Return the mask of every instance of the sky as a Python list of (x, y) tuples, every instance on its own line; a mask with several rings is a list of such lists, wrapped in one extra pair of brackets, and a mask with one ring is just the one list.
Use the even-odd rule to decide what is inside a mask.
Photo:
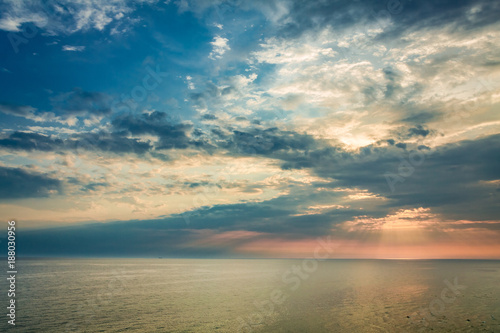
[(235, 0), (45, 1), (1, 0), (0, 7), (0, 208), (2, 220), (16, 219), (19, 255), (33, 256), (285, 258), (311, 257), (320, 240), (335, 246), (331, 258), (500, 258), (500, 2), (483, 0), (349, 0)]

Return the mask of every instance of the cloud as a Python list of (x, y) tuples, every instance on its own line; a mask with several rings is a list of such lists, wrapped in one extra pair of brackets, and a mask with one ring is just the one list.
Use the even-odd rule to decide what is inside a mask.
[(22, 117), (26, 118), (30, 118), (34, 117), (34, 113), (36, 109), (30, 106), (26, 105), (19, 105), (7, 103), (0, 103), (0, 112), (4, 113), (4, 114)]
[(137, 1), (119, 0), (110, 2), (102, 1), (93, 1), (85, 0), (76, 2), (68, 0), (33, 1), (23, 0), (6, 0), (1, 3), (0, 8), (1, 15), (0, 20), (0, 29), (13, 32), (19, 32), (25, 23), (30, 23), (52, 35), (67, 34), (91, 30), (103, 31), (108, 26), (115, 22), (119, 23), (120, 21), (127, 20), (127, 16), (131, 14), (137, 6), (146, 3), (152, 4), (158, 0), (143, 0)]
[(150, 142), (146, 142), (133, 138), (128, 138), (116, 133), (111, 133), (101, 132), (99, 133), (84, 133), (77, 135), (70, 139), (66, 140), (65, 145), (68, 149), (79, 151), (94, 151), (102, 153), (124, 154), (131, 153), (140, 155), (144, 154), (152, 149)]
[[(27, 242), (18, 249), (21, 255), (33, 254), (44, 255), (60, 255), (62, 248), (66, 256), (94, 256), (101, 257), (148, 256), (209, 258), (227, 255), (231, 254), (231, 248), (226, 246), (197, 245), (196, 241), (206, 239), (207, 234), (211, 233), (188, 230), (153, 230), (149, 228), (136, 228), (131, 224), (120, 224), (113, 225), (91, 224), (83, 226), (66, 227), (66, 230), (57, 228), (50, 234), (43, 230), (30, 230), (26, 232)], [(119, 231), (120, 237), (115, 237)], [(100, 233), (95, 232), (100, 229)]]
[[(449, 219), (494, 220), (498, 217), (500, 193), (493, 183), (484, 183), (500, 179), (500, 161), (494, 153), (500, 149), (500, 135), (493, 135), (474, 140), (463, 141), (438, 147), (434, 151), (420, 150), (408, 147), (405, 151), (394, 147), (380, 147), (372, 146), (361, 149), (359, 154), (349, 154), (325, 150), (318, 152), (311, 152), (293, 162), (288, 162), (283, 166), (300, 168), (305, 165), (312, 168), (319, 177), (329, 177), (336, 186), (367, 188), (370, 192), (377, 193), (390, 200), (385, 204), (391, 207), (406, 207), (404, 206), (431, 208), (436, 212)], [(393, 183), (393, 192), (388, 180)]]
[(102, 133), (81, 133), (73, 135), (65, 139), (34, 133), (20, 132), (14, 132), (0, 140), (0, 147), (7, 149), (14, 150), (56, 152), (62, 151), (87, 152), (89, 151), (119, 154), (128, 153), (143, 154), (151, 150), (152, 148), (149, 142), (142, 142), (136, 139), (127, 138), (121, 135), (117, 134), (101, 132)]
[(209, 58), (214, 60), (222, 58), (223, 54), (225, 53), (231, 49), (228, 44), (229, 40), (226, 38), (218, 36), (215, 36), (212, 42), (210, 42), (213, 48), (211, 53), (209, 54)]
[(354, 221), (347, 221), (339, 225), (339, 227), (348, 229), (350, 231), (369, 231), (389, 229), (417, 229), (436, 226), (439, 223), (436, 215), (431, 213), (429, 208), (421, 208), (409, 209), (401, 209), (394, 213), (380, 218), (372, 218), (365, 215), (363, 216), (357, 216)]
[(59, 180), (46, 175), (19, 168), (10, 168), (0, 166), (0, 200), (46, 197), (56, 194), (62, 193), (62, 182)]
[[(62, 131), (55, 129), (49, 130), (55, 134), (49, 135), (18, 131), (0, 136), (0, 147), (12, 150), (39, 151), (93, 151), (103, 153), (107, 152), (117, 154), (127, 153), (142, 154), (164, 149), (213, 148), (204, 140), (191, 138), (190, 133), (194, 126), (189, 123), (175, 123), (166, 112), (154, 111), (149, 113), (133, 114), (123, 114), (110, 119), (111, 125), (109, 129), (96, 132), (88, 132)], [(98, 93), (93, 93), (76, 90), (76, 91), (60, 95), (52, 100), (58, 111), (65, 116), (94, 115), (107, 115), (111, 110), (108, 105), (109, 96)], [(4, 109), (13, 114), (22, 115), (32, 110), (28, 107), (11, 107)]]
[(50, 98), (51, 103), (54, 108), (50, 111), (40, 111), (36, 108), (31, 106), (8, 103), (0, 103), (0, 112), (9, 115), (26, 118), (38, 122), (56, 122), (74, 125), (77, 121), (76, 117), (99, 119), (112, 113), (112, 104), (113, 100), (111, 96), (104, 93), (98, 92), (86, 91), (76, 87), (72, 91), (59, 94)]
[(344, 1), (340, 0), (328, 1), (313, 1), (306, 3), (300, 0), (279, 1), (283, 9), (282, 13), (276, 23), (280, 27), (278, 34), (289, 39), (314, 30), (320, 30), (328, 26), (341, 33), (354, 27), (358, 28), (374, 24), (384, 30), (384, 38), (395, 38), (412, 30), (418, 30), (428, 28), (438, 28), (451, 24), (457, 29), (462, 31), (478, 29), (487, 25), (497, 23), (496, 17), (500, 9), (499, 4), (486, 0), (467, 0), (458, 2), (451, 0), (437, 2), (430, 0), (416, 2), (410, 1), (400, 1), (401, 6), (396, 9), (383, 2), (363, 1)]
[(426, 129), (421, 125), (418, 125), (418, 126), (410, 128), (408, 131), (408, 134), (410, 137), (415, 136), (420, 136), (425, 137), (430, 134), (430, 130)]
[(133, 135), (140, 135), (149, 134), (157, 136), (159, 138), (159, 142), (156, 146), (157, 149), (166, 149), (179, 148), (184, 149), (194, 143), (188, 136), (187, 133), (194, 127), (190, 124), (180, 123), (173, 123), (169, 118), (167, 113), (158, 111), (154, 111), (150, 113), (144, 113), (136, 115), (129, 114), (116, 117), (112, 122), (113, 127), (115, 131), (127, 133)]
[(85, 48), (85, 46), (78, 46), (64, 45), (63, 47), (62, 45), (62, 50), (65, 51), (75, 51), (80, 52), (84, 50)]
[(337, 53), (331, 48), (325, 47), (316, 41), (306, 42), (290, 43), (290, 41), (285, 39), (278, 39), (273, 37), (269, 39), (263, 44), (261, 44), (262, 50), (255, 52), (254, 55), (257, 61), (260, 62), (274, 64), (301, 64), (314, 61), (323, 60), (327, 60), (334, 57)]
[(0, 103), (0, 112), (4, 114), (17, 117), (21, 117), (27, 119), (37, 122), (59, 121), (60, 123), (61, 120), (57, 118), (53, 112), (40, 112), (35, 108), (31, 106), (27, 105), (23, 105), (8, 103)]
[(186, 78), (188, 85), (188, 89), (193, 90), (195, 89), (195, 86), (193, 82), (192, 81), (192, 77), (190, 76), (186, 76)]
[[(412, 25), (400, 27), (402, 16), (414, 14), (408, 6), (400, 15), (388, 15), (388, 23), (381, 24), (376, 18), (378, 10), (388, 10), (368, 2), (313, 2), (301, 7), (296, 1), (283, 20), (284, 27), (293, 26), (297, 33), (280, 34), (264, 39), (261, 48), (251, 53), (250, 62), (266, 73), (259, 88), (264, 94), (252, 91), (254, 103), (250, 105), (244, 98), (238, 101), (242, 109), (251, 109), (255, 113), (256, 108), (264, 106), (278, 113), (280, 108), (288, 111), (287, 118), (296, 126), (295, 131), (305, 132), (319, 138), (339, 141), (355, 149), (375, 143), (400, 130), (403, 123), (411, 124), (413, 129), (404, 134), (404, 141), (421, 140), (429, 144), (443, 144), (476, 137), (480, 127), (485, 134), (495, 134), (498, 128), (491, 104), (499, 102), (497, 95), (499, 71), (484, 69), (484, 59), (496, 59), (495, 47), (500, 39), (495, 22), (490, 19), (469, 29), (457, 29), (453, 20), (443, 19), (445, 9), (430, 12), (434, 5), (427, 3), (428, 8), (412, 2), (425, 19), (436, 20), (429, 28), (412, 21)], [(466, 1), (460, 4), (464, 16), (477, 5), (481, 10), (492, 7), (481, 2)], [(444, 7), (455, 13), (454, 4), (447, 1)], [(386, 38), (391, 30), (397, 31), (399, 38)], [(310, 11), (311, 15), (303, 15)]]
[(221, 139), (218, 143), (219, 147), (228, 149), (237, 154), (252, 154), (265, 155), (270, 157), (279, 159), (281, 158), (286, 159), (290, 155), (295, 155), (304, 153), (315, 147), (317, 143), (312, 137), (306, 134), (301, 134), (291, 131), (284, 131), (277, 128), (269, 128), (265, 129), (255, 128), (248, 128), (244, 130), (234, 130), (226, 136), (223, 134), (219, 135)]
[(31, 151), (35, 150), (44, 151), (54, 151), (58, 149), (62, 149), (64, 146), (64, 141), (60, 139), (53, 138), (50, 136), (43, 135), (35, 133), (19, 132), (15, 132), (6, 137), (0, 139), (0, 147), (15, 150), (22, 150)]
[(202, 115), (201, 119), (204, 120), (214, 120), (218, 119), (215, 115), (211, 114), (206, 114)]
[[(54, 254), (63, 249), (67, 255), (107, 255), (136, 256), (147, 255), (190, 256), (235, 255), (234, 249), (247, 242), (279, 235), (283, 239), (298, 239), (317, 236), (325, 233), (332, 225), (333, 215), (303, 217), (290, 215), (301, 198), (289, 197), (258, 203), (228, 204), (201, 208), (181, 215), (176, 214), (166, 218), (150, 220), (115, 222), (83, 225), (52, 229), (53, 233), (43, 230), (27, 230), (25, 246), (18, 251), (22, 253)], [(96, 241), (96, 237), (111, 238), (101, 246), (92, 248), (91, 243)], [(352, 213), (346, 212), (345, 218), (352, 217)], [(343, 220), (342, 214), (338, 214), (337, 221)], [(113, 237), (118, 231), (122, 237)]]
[(104, 93), (87, 91), (75, 87), (72, 91), (60, 94), (51, 98), (54, 109), (59, 114), (66, 117), (71, 116), (101, 116), (110, 114), (112, 110), (111, 106), (112, 102), (112, 97)]
[[(40, 230), (25, 230), (26, 244), (20, 251), (26, 254), (55, 254), (64, 249), (66, 254), (92, 255), (149, 256), (202, 256), (225, 255), (238, 256), (246, 245), (258, 242), (266, 242), (283, 247), (285, 252), (293, 251), (292, 243), (327, 235), (341, 241), (357, 240), (359, 246), (365, 246), (373, 241), (373, 234), (379, 232), (411, 232), (406, 234), (398, 234), (397, 240), (412, 238), (414, 243), (423, 243), (430, 246), (435, 239), (442, 239), (446, 230), (451, 238), (459, 236), (459, 243), (464, 244), (464, 237), (450, 233), (451, 229), (459, 232), (464, 229), (477, 232), (482, 229), (490, 232), (498, 230), (498, 222), (490, 221), (443, 220), (429, 208), (412, 208), (392, 210), (386, 207), (371, 209), (368, 200), (362, 204), (363, 210), (327, 203), (340, 202), (345, 195), (356, 191), (333, 187), (334, 191), (311, 192), (307, 189), (297, 191), (293, 194), (262, 202), (219, 205), (205, 207), (182, 214), (175, 214), (162, 219), (105, 223)], [(97, 249), (91, 245), (96, 241), (95, 234), (104, 239), (110, 237), (110, 242), (104, 242)], [(262, 254), (275, 255), (273, 250), (262, 248)], [(422, 231), (427, 232), (425, 243), (419, 238)], [(377, 242), (377, 246), (385, 246), (387, 241)], [(113, 237), (118, 231), (122, 237)], [(359, 239), (360, 232), (364, 235), (364, 239)], [(302, 214), (305, 208), (308, 214)], [(349, 249), (344, 252), (349, 256)], [(45, 243), (49, 240), (50, 247)]]

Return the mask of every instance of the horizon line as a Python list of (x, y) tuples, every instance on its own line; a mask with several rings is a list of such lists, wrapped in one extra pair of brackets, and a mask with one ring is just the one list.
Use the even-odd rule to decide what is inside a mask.
[[(500, 258), (372, 258), (368, 257), (364, 258), (351, 258), (347, 257), (337, 258), (331, 258), (317, 259), (313, 257), (299, 257), (293, 258), (271, 257), (178, 257), (148, 256), (39, 256), (35, 255), (25, 256), (16, 256), (16, 261), (20, 259), (26, 259), (30, 260), (37, 259), (153, 259), (157, 260), (172, 259), (215, 260), (301, 260), (312, 259), (320, 261), (333, 260), (377, 260), (400, 261), (418, 261), (441, 260), (483, 260), (500, 261)], [(8, 258), (0, 255), (0, 259), (6, 259)]]

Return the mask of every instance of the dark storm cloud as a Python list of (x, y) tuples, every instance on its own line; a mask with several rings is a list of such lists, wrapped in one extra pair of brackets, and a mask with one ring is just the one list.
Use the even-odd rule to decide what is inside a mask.
[(53, 151), (65, 148), (64, 147), (64, 142), (63, 140), (35, 133), (18, 132), (14, 132), (7, 137), (0, 139), (0, 147), (2, 147), (14, 150), (23, 150), (30, 151), (34, 150), (47, 151)]
[(51, 99), (53, 105), (55, 110), (62, 115), (67, 116), (79, 116), (92, 115), (101, 116), (110, 114), (112, 110), (111, 108), (112, 100), (111, 96), (103, 93), (85, 91), (79, 88), (75, 88), (73, 91), (61, 94)]
[(408, 135), (409, 137), (420, 136), (425, 137), (430, 134), (430, 130), (425, 128), (421, 125), (417, 125), (416, 127), (413, 127), (408, 130)]
[[(499, 213), (500, 192), (498, 186), (494, 181), (500, 179), (500, 134), (473, 141), (465, 141), (444, 146), (433, 152), (426, 149), (420, 149), (426, 154), (421, 164), (415, 165), (413, 173), (404, 177), (404, 181), (397, 184), (395, 191), (391, 191), (386, 179), (386, 174), (392, 172), (397, 174), (402, 160), (408, 160), (415, 148), (410, 147), (405, 151), (393, 146), (385, 147), (372, 146), (363, 148), (356, 154), (346, 152), (339, 148), (320, 148), (302, 153), (300, 157), (291, 154), (285, 155), (284, 163), (291, 167), (309, 167), (320, 176), (332, 180), (328, 183), (312, 184), (312, 188), (318, 187), (333, 188), (358, 187), (384, 196), (390, 199), (373, 207), (365, 206), (363, 212), (356, 209), (331, 209), (312, 214), (301, 214), (308, 203), (335, 202), (346, 193), (338, 192), (315, 192), (310, 189), (293, 191), (288, 195), (257, 203), (246, 203), (209, 206), (157, 220), (133, 221), (29, 231), (23, 235), (26, 245), (21, 251), (26, 254), (60, 255), (141, 256), (196, 256), (201, 257), (231, 253), (231, 249), (222, 245), (207, 249), (195, 241), (198, 232), (208, 231), (217, 233), (240, 230), (262, 233), (261, 238), (299, 239), (327, 234), (339, 224), (361, 215), (379, 218), (402, 208), (431, 207), (432, 211), (450, 219), (489, 220), (497, 218)], [(469, 226), (497, 231), (498, 225), (488, 223)], [(279, 146), (283, 149), (311, 147), (291, 143)], [(210, 185), (204, 182), (185, 184), (192, 187)], [(447, 225), (447, 228), (463, 229), (462, 225)], [(338, 229), (336, 233), (348, 237), (342, 230)], [(273, 150), (266, 145), (264, 152)], [(279, 131), (269, 131), (276, 135)]]
[[(315, 237), (328, 233), (333, 225), (351, 218), (360, 212), (352, 210), (326, 212), (322, 214), (302, 216), (293, 216), (299, 203), (303, 203), (304, 197), (294, 196), (285, 196), (260, 203), (244, 203), (204, 207), (190, 212), (161, 219), (93, 224), (40, 230), (23, 230), (23, 244), (18, 251), (23, 255), (43, 255), (152, 256), (188, 256), (202, 257), (225, 254), (234, 254), (231, 247), (221, 244), (205, 247), (196, 242), (206, 231), (213, 234), (231, 231), (242, 230), (262, 233), (257, 238), (301, 239), (305, 237)], [(246, 242), (246, 239), (233, 241), (232, 246)]]
[[(58, 151), (79, 149), (84, 150), (91, 150), (115, 153), (130, 153), (143, 154), (149, 151), (174, 148), (178, 149), (195, 148), (213, 152), (217, 148), (223, 152), (227, 151), (235, 155), (262, 155), (279, 159), (287, 159), (288, 155), (294, 156), (318, 147), (318, 143), (312, 136), (291, 131), (284, 131), (275, 127), (264, 129), (250, 127), (243, 130), (237, 130), (229, 128), (221, 128), (215, 125), (210, 128), (209, 136), (199, 129), (193, 130), (192, 124), (174, 123), (165, 112), (154, 111), (150, 114), (128, 115), (122, 115), (112, 120), (112, 132), (86, 133), (75, 134), (62, 139), (50, 136), (33, 133), (15, 132), (0, 139), (0, 146), (12, 150), (25, 150)], [(150, 135), (158, 137), (159, 141), (153, 146), (149, 141), (145, 142), (127, 136)], [(190, 136), (191, 131), (198, 139), (194, 140)]]
[[(268, 20), (276, 24), (278, 36), (286, 38), (294, 38), (304, 33), (330, 27), (335, 31), (340, 33), (344, 30), (354, 27), (358, 28), (366, 24), (377, 25), (385, 30), (378, 38), (395, 39), (409, 30), (417, 30), (449, 26), (456, 32), (479, 29), (485, 26), (497, 23), (500, 10), (500, 2), (487, 0), (442, 0), (438, 1), (430, 0), (417, 1), (411, 0), (356, 0), (352, 1), (338, 0), (304, 1), (300, 0), (282, 0), (274, 1), (256, 0), (251, 2), (238, 0), (221, 1), (212, 3), (217, 13), (224, 13), (224, 17), (230, 17), (238, 10), (260, 11), (266, 16)], [(200, 1), (192, 1), (191, 10), (199, 13), (210, 7), (207, 3)], [(392, 25), (387, 24), (388, 19), (392, 21)]]
[(341, 161), (345, 160), (351, 156), (351, 154), (346, 152), (340, 147), (326, 147), (309, 151), (299, 154), (286, 154), (283, 159), (284, 163), (282, 164), (282, 168), (286, 170), (296, 169), (311, 168), (316, 168), (319, 166), (327, 164), (332, 167), (337, 164)]
[[(338, 192), (315, 192), (314, 188), (298, 186), (288, 195), (283, 195), (277, 198), (255, 203), (251, 202), (204, 207), (167, 218), (162, 223), (150, 224), (151, 228), (167, 228), (176, 229), (185, 226), (194, 229), (212, 229), (221, 232), (239, 230), (244, 230), (275, 235), (284, 238), (294, 239), (306, 237), (313, 237), (328, 234), (333, 226), (360, 215), (360, 210), (348, 208), (340, 209), (332, 208), (312, 213), (306, 207), (320, 205), (325, 203), (330, 204), (339, 200), (346, 193)], [(361, 214), (370, 214), (377, 217), (386, 216), (388, 208), (374, 209), (366, 207)]]
[(48, 136), (34, 133), (19, 132), (15, 132), (0, 140), (0, 147), (12, 150), (17, 150), (32, 151), (36, 150), (41, 151), (64, 151), (68, 150), (79, 151), (97, 151), (115, 153), (131, 153), (142, 154), (150, 150), (153, 147), (147, 142), (142, 142), (135, 139), (130, 139), (119, 134), (107, 133), (87, 133), (77, 134), (65, 139), (59, 139), (52, 136)]
[[(472, 141), (464, 141), (440, 147), (435, 152), (422, 145), (406, 144), (389, 138), (383, 146), (374, 145), (361, 148), (358, 153), (347, 152), (341, 146), (330, 147), (308, 135), (274, 128), (266, 129), (249, 128), (245, 130), (219, 130), (213, 143), (222, 152), (229, 152), (236, 156), (260, 155), (280, 161), (283, 169), (296, 169), (309, 168), (319, 176), (331, 180), (336, 186), (367, 189), (390, 199), (385, 205), (389, 207), (431, 207), (434, 212), (441, 213), (450, 218), (480, 220), (497, 218), (499, 213), (500, 192), (493, 181), (500, 179), (500, 134)], [(120, 134), (81, 134), (71, 139), (61, 140), (33, 133), (13, 133), (8, 138), (0, 140), (0, 146), (15, 149), (53, 151), (68, 149), (96, 150), (117, 153), (133, 153), (142, 154), (153, 149), (150, 143), (130, 139)], [(152, 114), (137, 118), (126, 117), (115, 123), (116, 128), (129, 128), (129, 133), (156, 134), (164, 140), (170, 140), (170, 147), (195, 147), (184, 132), (191, 126), (176, 125), (166, 122), (163, 114)], [(421, 125), (407, 129), (409, 136), (426, 136), (429, 130)], [(274, 210), (265, 210), (264, 215), (272, 216)], [(219, 216), (215, 221), (222, 223), (226, 218)], [(237, 217), (241, 212), (234, 216), (227, 214), (229, 220)], [(264, 211), (254, 207), (254, 214)], [(476, 209), (469, 209), (472, 204)], [(194, 188), (199, 184), (193, 183)]]
[(361, 19), (369, 17), (368, 12), (371, 7), (367, 4), (354, 1), (304, 1), (297, 0), (293, 1), (286, 1), (290, 4), (290, 14), (283, 18), (286, 23), (280, 30), (281, 34), (286, 37), (294, 37), (311, 29), (316, 29), (328, 26), (337, 26), (341, 29), (345, 29), (357, 24)]
[[(479, 220), (497, 219), (500, 213), (500, 194), (495, 186), (486, 182), (500, 179), (500, 135), (494, 135), (473, 141), (464, 141), (440, 147), (435, 151), (410, 149), (404, 150), (388, 147), (366, 147), (358, 154), (353, 155), (326, 153), (321, 158), (308, 154), (309, 164), (319, 176), (334, 179), (337, 186), (366, 188), (372, 192), (380, 194), (391, 199), (387, 206), (398, 207), (432, 207), (433, 211), (444, 214), (447, 218)], [(393, 182), (393, 191), (387, 179), (387, 174)], [(288, 162), (284, 166), (297, 167), (294, 163)], [(304, 159), (297, 162), (300, 166)]]
[[(167, 113), (156, 111), (149, 114), (127, 114), (118, 116), (111, 121), (112, 127), (110, 132), (84, 133), (66, 135), (62, 138), (33, 133), (15, 132), (0, 139), (0, 147), (16, 150), (25, 150), (58, 151), (75, 149), (101, 151), (115, 153), (130, 153), (143, 154), (149, 151), (165, 149), (184, 149), (190, 147), (203, 147), (209, 149), (214, 148), (201, 140), (192, 140), (189, 135), (193, 128), (192, 124), (176, 123), (170, 119)], [(150, 142), (129, 137), (130, 136), (150, 135), (158, 137), (159, 141), (153, 146)], [(198, 130), (197, 137), (203, 133)]]
[[(296, 0), (284, 2), (290, 4), (290, 13), (281, 19), (285, 23), (281, 28), (281, 34), (286, 37), (294, 37), (310, 30), (320, 29), (330, 25), (337, 32), (360, 24), (371, 23), (378, 23), (384, 30), (381, 38), (396, 38), (408, 30), (416, 30), (440, 27), (450, 25), (455, 29), (460, 31), (477, 29), (488, 25), (497, 23), (500, 12), (500, 5), (497, 1), (479, 0), (448, 0), (434, 1), (430, 0), (418, 1), (393, 0), (385, 1), (374, 0), (352, 1), (335, 0), (331, 1), (307, 1)], [(388, 17), (395, 23), (388, 27), (385, 21)], [(477, 8), (473, 16), (468, 12), (473, 7)]]
[[(403, 8), (401, 14), (391, 16), (396, 24), (387, 37), (391, 37), (402, 34), (408, 29), (419, 29), (438, 28), (450, 25), (454, 31), (463, 31), (479, 29), (485, 26), (498, 23), (498, 17), (500, 13), (500, 5), (497, 1), (481, 0), (443, 0), (439, 1), (426, 0), (422, 1), (401, 1)], [(471, 13), (473, 7), (475, 12)]]
[[(191, 244), (196, 237), (196, 230), (214, 228), (220, 230), (220, 224), (214, 219), (222, 215), (225, 219), (222, 224), (230, 222), (234, 224), (235, 220), (231, 221), (223, 214), (211, 212), (206, 213), (215, 215), (204, 221), (198, 214), (192, 216), (191, 222), (188, 226), (184, 218), (178, 217), (156, 220), (118, 222), (103, 224), (97, 224), (40, 230), (27, 230), (23, 232), (24, 243), (19, 249), (20, 255), (28, 255), (109, 256), (158, 256), (207, 257), (229, 253), (231, 249), (202, 247)], [(235, 217), (233, 213), (242, 212), (242, 210), (226, 207), (231, 217)], [(263, 209), (260, 216), (265, 216), (270, 210)], [(254, 212), (254, 217), (260, 214)], [(254, 219), (250, 217), (246, 221)], [(250, 209), (244, 211), (250, 212)]]
[(140, 135), (147, 134), (156, 136), (160, 139), (160, 143), (156, 147), (157, 149), (186, 148), (191, 144), (191, 140), (188, 136), (188, 132), (192, 129), (193, 126), (189, 124), (175, 123), (170, 120), (167, 113), (158, 111), (154, 111), (153, 113), (147, 114), (134, 115), (130, 114), (117, 117), (111, 122), (115, 131), (135, 135)]
[(388, 82), (386, 85), (385, 98), (391, 98), (394, 94), (397, 91), (401, 89), (401, 85), (397, 82), (400, 78), (400, 76), (397, 72), (390, 68), (384, 68), (383, 71), (385, 77)]
[(6, 114), (33, 120), (38, 121), (56, 121), (70, 117), (109, 116), (112, 111), (112, 97), (106, 94), (98, 92), (93, 92), (85, 91), (76, 87), (73, 91), (60, 94), (50, 98), (53, 108), (50, 112), (44, 111), (37, 111), (37, 109), (31, 106), (8, 103), (0, 103), (0, 112)]
[(35, 110), (33, 107), (25, 105), (19, 105), (8, 103), (1, 103), (0, 101), (0, 112), (4, 113), (4, 114), (22, 117), (28, 117), (32, 115)]
[(188, 95), (189, 99), (190, 99), (194, 106), (201, 108), (206, 108), (209, 102), (214, 99), (220, 97), (222, 93), (226, 94), (229, 93), (229, 89), (234, 89), (231, 87), (227, 87), (221, 91), (213, 82), (207, 81), (203, 90), (201, 91), (193, 92)]
[(17, 199), (27, 198), (46, 197), (54, 193), (62, 193), (62, 184), (60, 180), (38, 173), (33, 172), (19, 168), (12, 168), (0, 167), (0, 200)]
[(68, 149), (72, 149), (86, 151), (96, 151), (114, 153), (119, 154), (128, 153), (143, 154), (151, 150), (153, 146), (148, 142), (143, 142), (136, 139), (125, 137), (119, 134), (102, 132), (100, 133), (85, 133), (77, 135), (73, 139), (65, 141)]
[(22, 256), (62, 256), (135, 257), (161, 256), (178, 257), (214, 257), (226, 254), (230, 251), (223, 248), (202, 248), (185, 246), (188, 242), (194, 240), (196, 236), (191, 230), (166, 230), (145, 228), (141, 226), (143, 222), (134, 221), (103, 224), (93, 224), (41, 230), (27, 230), (20, 232), (26, 241), (18, 246), (18, 253)]
[(203, 120), (214, 120), (218, 119), (215, 115), (211, 114), (205, 114), (200, 118)]
[(421, 124), (429, 122), (438, 118), (441, 116), (439, 112), (434, 112), (415, 110), (411, 110), (409, 111), (410, 115), (400, 120), (402, 123), (415, 124)]
[(195, 107), (204, 108), (208, 107), (207, 106), (205, 94), (201, 93), (197, 92), (199, 93), (193, 93), (189, 94), (189, 98), (192, 102)]
[(217, 131), (217, 135), (224, 139), (218, 142), (219, 146), (237, 154), (251, 154), (264, 155), (280, 159), (285, 158), (286, 155), (290, 154), (294, 155), (311, 149), (317, 147), (317, 143), (312, 136), (291, 131), (284, 131), (275, 127), (266, 129), (252, 128), (248, 128), (244, 130), (234, 130), (227, 134), (221, 131)]

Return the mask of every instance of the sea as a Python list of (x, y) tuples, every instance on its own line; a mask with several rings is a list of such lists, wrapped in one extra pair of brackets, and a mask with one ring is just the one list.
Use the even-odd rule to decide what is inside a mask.
[(0, 282), (3, 317), (0, 328), (2, 332), (301, 332), (500, 332), (500, 261), (488, 260), (343, 260), (283, 259), (34, 259), (18, 258), (15, 291), (15, 326), (8, 324), (8, 281), (3, 277)]

